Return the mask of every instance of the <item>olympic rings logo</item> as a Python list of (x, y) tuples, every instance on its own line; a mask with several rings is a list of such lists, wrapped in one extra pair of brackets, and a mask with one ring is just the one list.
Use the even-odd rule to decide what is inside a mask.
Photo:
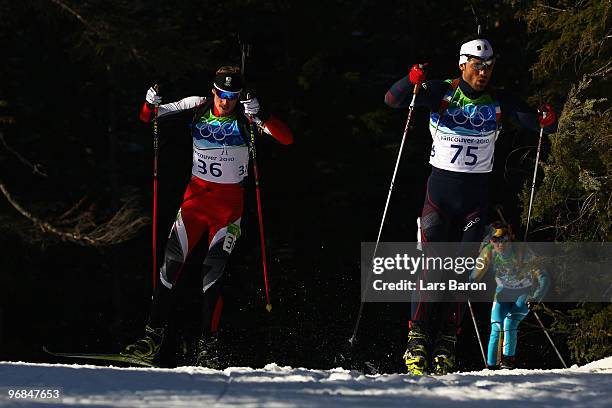
[(495, 110), (491, 105), (476, 105), (469, 103), (463, 106), (450, 108), (447, 109), (447, 115), (451, 117), (456, 125), (463, 125), (469, 121), (472, 126), (477, 128), (483, 126), (488, 121), (495, 121), (496, 117)]
[(216, 141), (220, 142), (224, 140), (227, 136), (231, 136), (233, 134), (237, 134), (238, 130), (236, 122), (230, 121), (224, 121), (214, 120), (208, 121), (204, 120), (206, 121), (198, 122), (195, 126), (199, 132), (201, 137), (206, 139), (212, 137)]

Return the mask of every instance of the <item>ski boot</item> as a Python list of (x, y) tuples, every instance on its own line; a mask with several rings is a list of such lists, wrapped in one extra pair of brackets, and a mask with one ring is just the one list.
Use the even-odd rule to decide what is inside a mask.
[(137, 358), (149, 363), (153, 363), (159, 353), (164, 337), (164, 328), (153, 328), (148, 325), (145, 328), (145, 335), (134, 343), (127, 346), (125, 348), (120, 354), (126, 356)]
[(223, 368), (222, 362), (220, 356), (220, 341), (217, 332), (213, 334), (203, 335), (198, 341), (196, 347), (195, 366), (205, 367), (218, 370)]
[(501, 369), (512, 369), (516, 368), (516, 360), (514, 356), (510, 356), (502, 355), (500, 366)]
[(457, 339), (455, 331), (447, 331), (446, 333), (438, 335), (434, 348), (432, 364), (433, 368), (433, 375), (444, 375), (449, 373), (454, 368), (455, 360), (455, 346)]
[(407, 347), (403, 356), (409, 374), (416, 375), (424, 375), (427, 368), (428, 358), (428, 349), (430, 341), (429, 337), (425, 330), (414, 323), (409, 332), (408, 337)]

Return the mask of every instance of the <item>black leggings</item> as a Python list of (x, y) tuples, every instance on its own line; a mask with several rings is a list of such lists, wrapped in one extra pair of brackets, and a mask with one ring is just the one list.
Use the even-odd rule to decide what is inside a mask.
[[(488, 203), (488, 173), (466, 173), (454, 172), (433, 168), (427, 184), (427, 191), (421, 217), (421, 242), (481, 242), (486, 222)], [(465, 304), (461, 302), (426, 302), (426, 293), (415, 290), (412, 294), (411, 311), (411, 321), (430, 328), (435, 331), (435, 326), (442, 325), (453, 325), (459, 328), (465, 309)], [(426, 271), (420, 278), (427, 282)]]
[(427, 184), (427, 191), (421, 217), (421, 223), (422, 233), (421, 238), (423, 242), (480, 242), (483, 236), (486, 219), (488, 203), (488, 187), (489, 173), (465, 173), (453, 172), (433, 168)]
[[(217, 332), (223, 308), (223, 298), (221, 294), (221, 289), (225, 275), (224, 271), (230, 254), (223, 249), (224, 240), (220, 240), (210, 248), (204, 260), (203, 273), (202, 328), (204, 334)], [(158, 282), (153, 298), (149, 323), (152, 327), (164, 327), (168, 322), (169, 314), (173, 307), (175, 287), (169, 288)], [(176, 271), (176, 281), (180, 276), (185, 262), (170, 261), (173, 248), (181, 247), (175, 243), (174, 235), (171, 235), (166, 248), (166, 262), (164, 267), (171, 266), (168, 270)]]

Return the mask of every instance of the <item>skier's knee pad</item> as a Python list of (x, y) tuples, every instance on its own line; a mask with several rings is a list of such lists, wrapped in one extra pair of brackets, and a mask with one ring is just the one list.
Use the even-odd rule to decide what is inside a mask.
[(203, 266), (204, 277), (203, 280), (203, 292), (206, 292), (223, 274), (230, 254), (223, 249), (223, 241), (221, 241), (211, 247), (204, 261)]
[(163, 264), (160, 270), (160, 278), (162, 282), (167, 288), (171, 289), (173, 284), (178, 280), (178, 275), (184, 263), (185, 255), (178, 235), (176, 229), (173, 228), (166, 245)]
[(164, 263), (160, 270), (160, 277), (161, 281), (168, 289), (172, 289), (172, 287), (176, 282), (178, 278), (180, 271), (184, 264), (182, 260), (178, 261), (170, 257), (166, 256)]
[(422, 210), (422, 214), (420, 218), (420, 224), (422, 233), (424, 237), (423, 241), (437, 241), (436, 236), (439, 229), (444, 227), (444, 220), (438, 210), (432, 205), (427, 200)]
[(165, 251), (165, 255), (166, 259), (171, 259), (176, 261), (180, 260), (182, 262), (185, 257), (180, 239), (177, 232), (175, 228), (173, 228), (167, 241)]

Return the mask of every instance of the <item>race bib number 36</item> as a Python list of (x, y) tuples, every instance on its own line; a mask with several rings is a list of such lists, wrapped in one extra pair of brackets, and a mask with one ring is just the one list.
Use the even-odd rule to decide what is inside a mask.
[(220, 183), (228, 184), (241, 182), (248, 174), (248, 165), (249, 155), (247, 146), (240, 146), (223, 149), (205, 149), (207, 150), (194, 149), (193, 156), (193, 161), (192, 174), (204, 180)]

